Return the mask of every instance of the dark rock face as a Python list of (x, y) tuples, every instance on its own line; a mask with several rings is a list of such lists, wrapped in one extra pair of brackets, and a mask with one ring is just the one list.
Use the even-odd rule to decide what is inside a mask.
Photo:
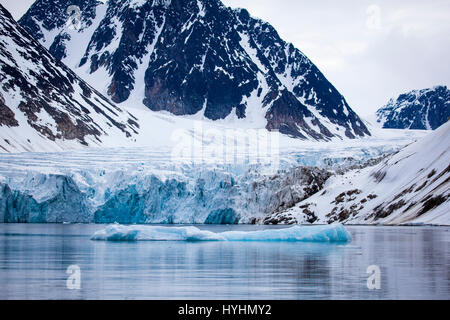
[[(87, 145), (86, 136), (91, 136), (100, 143), (103, 135), (110, 133), (112, 128), (127, 137), (137, 133), (138, 125), (134, 120), (133, 116), (113, 105), (104, 97), (84, 82), (62, 63), (56, 59), (21, 27), (17, 24), (6, 10), (0, 5), (0, 126), (16, 127), (20, 126), (25, 132), (25, 127), (30, 127), (49, 140), (75, 140), (82, 144)], [(24, 116), (26, 120), (19, 124), (18, 119)]]
[(15, 127), (20, 126), (15, 118), (15, 115), (13, 111), (7, 106), (6, 107), (5, 101), (0, 91), (0, 124), (1, 126), (5, 125), (9, 127)]
[(377, 111), (377, 121), (383, 124), (383, 128), (408, 129), (434, 130), (443, 124), (447, 122), (450, 117), (450, 90), (445, 86), (437, 86), (431, 89), (415, 90), (401, 95), (395, 100), (391, 98), (387, 105)]
[[(285, 134), (304, 139), (328, 140), (333, 137), (352, 138), (370, 135), (369, 131), (340, 94), (309, 59), (291, 44), (284, 42), (271, 25), (253, 17), (244, 9), (234, 10), (225, 6), (218, 0), (161, 0), (157, 1), (109, 0), (105, 5), (95, 0), (61, 1), (38, 0), (20, 20), (20, 24), (46, 46), (54, 56), (78, 70), (88, 70), (92, 75), (102, 69), (109, 77), (104, 84), (92, 83), (97, 89), (106, 93), (117, 103), (125, 102), (135, 93), (139, 102), (156, 111), (165, 110), (177, 115), (189, 115), (199, 113), (209, 119), (215, 120), (230, 117), (241, 119), (259, 114), (259, 125), (270, 130), (278, 130)], [(65, 10), (73, 3), (81, 8), (81, 30), (71, 31), (64, 26), (69, 17)]]
[[(284, 214), (286, 210), (293, 207), (298, 203), (309, 198), (309, 197), (323, 189), (326, 181), (332, 176), (332, 172), (315, 167), (297, 167), (285, 173), (281, 176), (272, 177), (272, 180), (279, 180), (279, 184), (270, 197), (269, 204), (266, 209), (266, 215), (262, 222), (265, 224), (291, 224), (298, 223), (296, 219), (288, 214)], [(305, 207), (303, 211), (309, 215), (312, 222), (316, 220), (316, 216)]]

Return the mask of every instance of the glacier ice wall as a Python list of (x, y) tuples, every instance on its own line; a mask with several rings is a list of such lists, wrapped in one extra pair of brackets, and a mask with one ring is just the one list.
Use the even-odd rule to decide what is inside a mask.
[[(202, 171), (194, 178), (169, 176), (165, 178), (151, 173), (140, 176), (123, 176), (119, 184), (129, 181), (128, 185), (121, 187), (114, 185), (104, 188), (92, 186), (86, 187), (79, 182), (80, 188), (75, 181), (75, 177), (51, 174), (32, 174), (21, 180), (21, 184), (16, 184), (16, 189), (12, 189), (8, 184), (2, 183), (0, 197), (1, 219), (5, 222), (49, 222), (142, 223), (225, 223), (251, 222), (248, 217), (257, 217), (269, 213), (277, 208), (292, 205), (319, 190), (331, 173), (323, 169), (303, 167), (292, 169), (284, 175), (278, 175), (267, 177), (251, 171), (245, 175), (236, 177), (229, 173), (215, 169)], [(85, 180), (92, 180), (92, 176), (84, 172)], [(115, 172), (111, 175), (121, 174)]]
[(68, 221), (73, 222), (87, 222), (92, 221), (92, 214), (84, 194), (79, 189), (75, 183), (70, 177), (50, 174), (51, 175), (39, 175), (33, 178), (30, 182), (34, 183), (35, 190), (42, 190), (46, 193), (39, 195), (37, 194), (33, 195), (33, 189), (29, 192), (16, 190), (12, 190), (7, 184), (0, 183), (0, 221), (9, 222), (27, 222), (38, 223), (43, 222), (56, 223), (60, 223)]
[(272, 213), (289, 208), (320, 190), (333, 171), (353, 165), (358, 165), (375, 156), (386, 152), (385, 146), (378, 148), (336, 150), (332, 152), (328, 149), (288, 152), (282, 154), (279, 170), (275, 173), (266, 174), (262, 164), (241, 164), (237, 165), (201, 164), (171, 161), (167, 151), (142, 149), (94, 149), (77, 152), (4, 154), (0, 155), (0, 222), (22, 222), (41, 223), (45, 222), (114, 223), (130, 224), (135, 223), (194, 223), (230, 224), (237, 223), (262, 223), (264, 218)]

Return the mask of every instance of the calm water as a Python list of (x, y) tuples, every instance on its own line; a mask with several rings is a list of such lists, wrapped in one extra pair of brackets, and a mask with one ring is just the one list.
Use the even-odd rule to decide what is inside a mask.
[[(0, 299), (450, 299), (450, 227), (347, 227), (353, 237), (353, 242), (346, 245), (338, 245), (305, 243), (183, 242), (156, 242), (118, 243), (91, 241), (89, 237), (103, 225), (64, 225), (0, 224)], [(66, 270), (69, 265), (78, 265), (81, 269), (81, 290), (69, 290), (66, 286)], [(369, 265), (378, 265), (381, 270), (381, 290), (369, 290), (366, 285), (367, 277), (366, 270)], [(263, 227), (249, 226), (208, 226), (203, 228), (215, 231), (232, 230), (252, 230)]]

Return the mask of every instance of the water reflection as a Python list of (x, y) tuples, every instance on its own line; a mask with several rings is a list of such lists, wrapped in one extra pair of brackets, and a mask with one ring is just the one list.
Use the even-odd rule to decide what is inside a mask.
[[(0, 299), (210, 299), (450, 299), (450, 276), (448, 267), (450, 263), (449, 228), (433, 227), (348, 227), (353, 237), (353, 243), (346, 245), (311, 243), (255, 242), (154, 242), (118, 243), (90, 241), (89, 236), (102, 226), (88, 225), (28, 225), (7, 224), (0, 226)], [(366, 286), (366, 267), (373, 264), (381, 266), (382, 282), (380, 290), (368, 290)], [(76, 264), (81, 268), (81, 290), (67, 290), (66, 285), (66, 267)], [(253, 226), (237, 226), (233, 227), (209, 226), (216, 231), (222, 231), (226, 228), (249, 229)]]

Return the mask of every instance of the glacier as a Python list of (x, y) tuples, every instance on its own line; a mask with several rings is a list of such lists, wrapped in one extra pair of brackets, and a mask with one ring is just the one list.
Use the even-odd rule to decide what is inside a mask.
[(396, 151), (417, 137), (409, 133), (405, 136), (362, 140), (357, 143), (297, 143), (280, 141), (279, 166), (275, 172), (270, 171), (271, 163), (197, 163), (183, 159), (172, 159), (170, 148), (156, 147), (75, 150), (70, 152), (0, 154), (0, 222), (59, 223), (86, 223), (157, 224), (215, 224), (262, 223), (265, 217), (279, 210), (288, 209), (321, 189), (331, 175), (350, 167), (364, 166), (367, 161)]
[(281, 229), (270, 229), (254, 231), (229, 231), (217, 233), (192, 226), (175, 227), (134, 225), (130, 226), (115, 224), (95, 232), (90, 240), (115, 241), (287, 241), (310, 242), (351, 242), (352, 238), (351, 235), (342, 224), (337, 224), (317, 226), (297, 226)]

